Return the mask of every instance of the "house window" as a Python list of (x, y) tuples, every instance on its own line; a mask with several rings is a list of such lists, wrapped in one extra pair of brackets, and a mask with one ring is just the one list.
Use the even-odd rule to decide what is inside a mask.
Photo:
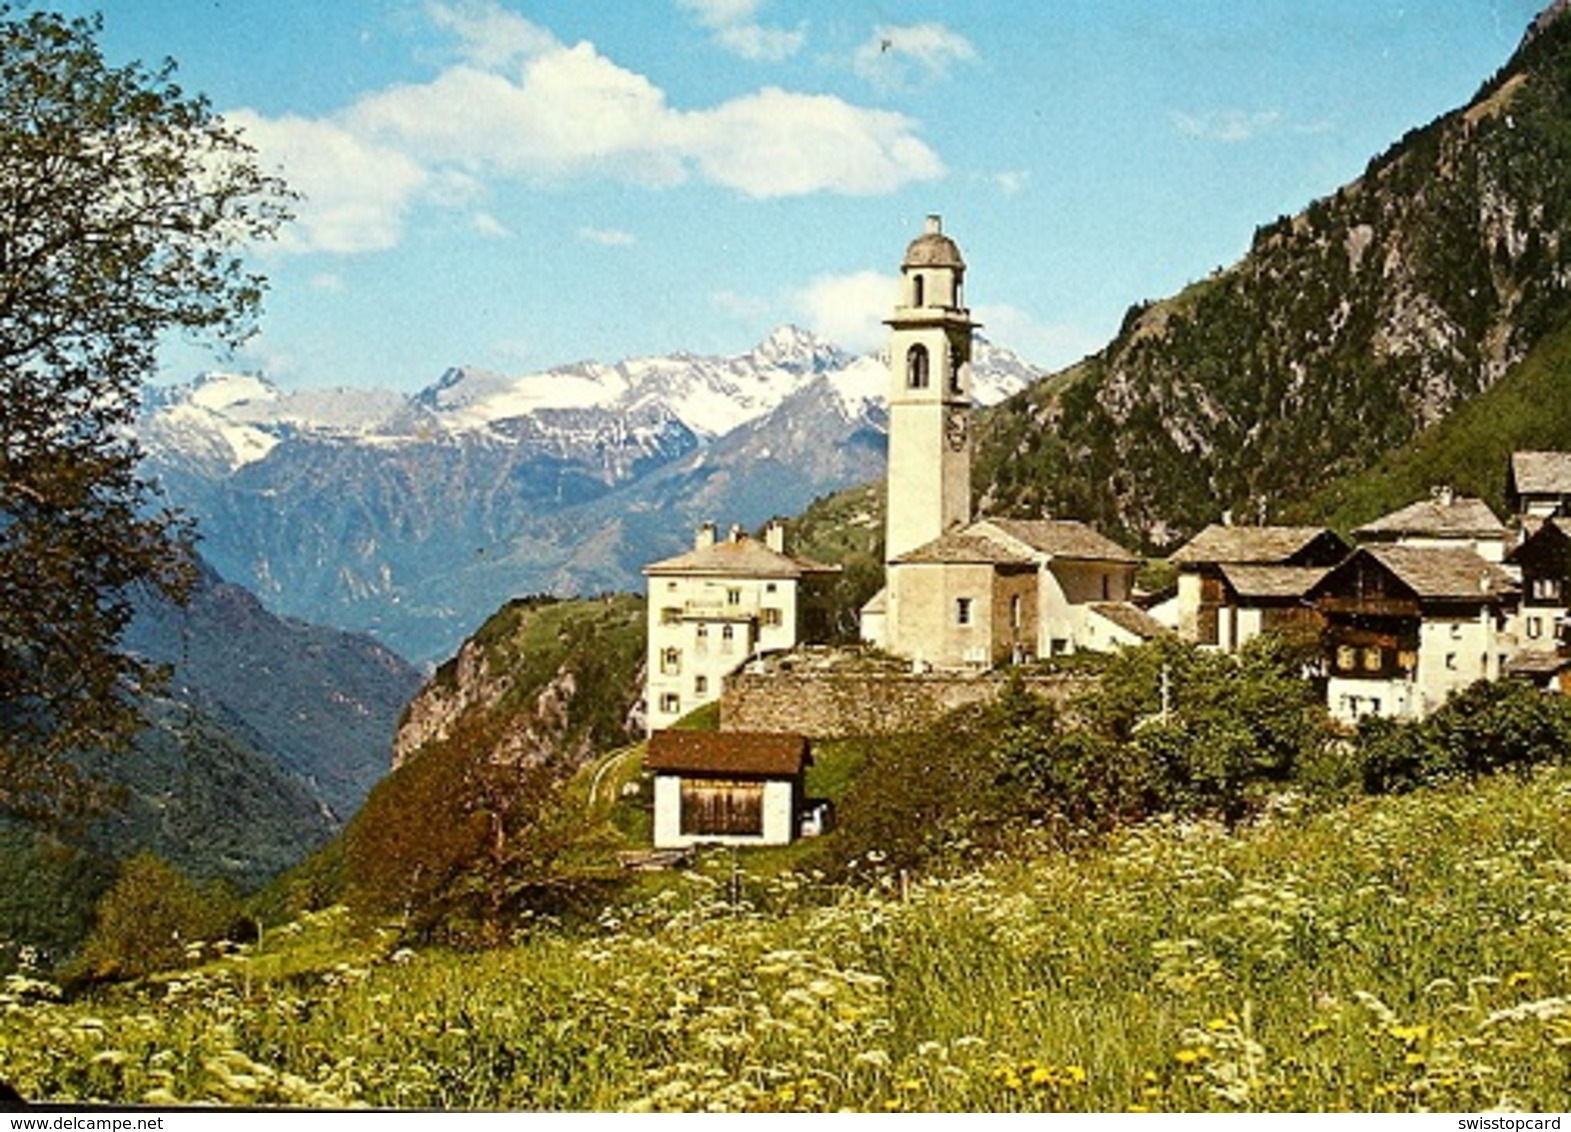
[(1537, 616), (1532, 616), (1527, 619), (1526, 632), (1528, 637), (1532, 639), (1539, 639), (1542, 635), (1542, 618)]
[(1450, 626), (1450, 633), (1451, 639), (1456, 640), (1462, 639), (1463, 629), (1461, 623), (1452, 623)]
[(715, 835), (742, 836), (760, 836), (763, 832), (763, 783), (716, 779), (682, 779), (680, 795), (680, 828), (682, 834), (694, 836)]
[(907, 387), (913, 389), (926, 389), (929, 384), (929, 354), (925, 345), (915, 343), (908, 351), (906, 360), (907, 376)]
[(700, 623), (696, 628), (696, 636), (700, 639), (706, 639), (709, 634), (709, 625)]
[(669, 593), (674, 591), (678, 588), (678, 584), (675, 580), (671, 580), (666, 583), (666, 589)]
[(728, 588), (726, 596), (726, 604), (729, 606), (738, 606), (741, 604), (742, 592), (740, 588)]
[(706, 695), (708, 691), (708, 678), (704, 675), (697, 675), (694, 681), (694, 689), (695, 695), (700, 696)]
[(1370, 647), (1363, 650), (1363, 657), (1364, 669), (1369, 672), (1380, 672), (1383, 662), (1382, 650), (1377, 647)]
[(676, 607), (662, 607), (660, 615), (660, 623), (663, 625), (672, 625), (679, 622), (681, 614), (680, 608)]
[(780, 609), (776, 608), (765, 608), (761, 610), (761, 622), (764, 627), (779, 627), (782, 623), (782, 613)]
[(1457, 666), (1457, 654), (1453, 653), (1445, 654), (1444, 663), (1446, 670), (1456, 670)]
[(1357, 651), (1353, 646), (1343, 645), (1337, 648), (1336, 657), (1336, 665), (1339, 671), (1353, 671), (1357, 665)]
[(777, 592), (777, 583), (771, 581), (767, 583), (765, 588), (767, 593), (773, 593)]
[(675, 693), (663, 693), (660, 698), (660, 711), (665, 714), (672, 715), (679, 714), (681, 706), (680, 696)]
[(968, 597), (961, 597), (956, 600), (956, 624), (963, 626), (968, 626), (972, 624), (973, 608), (973, 599)]
[(1555, 578), (1541, 577), (1533, 579), (1532, 586), (1532, 595), (1536, 600), (1545, 601), (1559, 601), (1562, 591), (1562, 580)]
[(679, 675), (681, 671), (681, 650), (676, 648), (665, 648), (661, 654), (661, 671), (663, 675)]

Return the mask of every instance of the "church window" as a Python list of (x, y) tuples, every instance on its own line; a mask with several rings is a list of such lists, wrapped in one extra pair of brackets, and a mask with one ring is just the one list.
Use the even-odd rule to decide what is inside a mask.
[(915, 343), (907, 352), (907, 384), (910, 389), (926, 389), (929, 385), (929, 354), (925, 345)]
[(1022, 625), (1022, 599), (1018, 594), (1011, 597), (1010, 612), (1011, 624), (1014, 629), (1019, 629)]
[(950, 392), (957, 394), (962, 392), (962, 371), (963, 359), (961, 349), (957, 343), (951, 343), (949, 351), (949, 386)]
[(919, 272), (913, 276), (913, 306), (920, 307), (925, 305), (925, 279)]
[(973, 598), (963, 597), (956, 600), (956, 624), (964, 626), (971, 625), (973, 614)]

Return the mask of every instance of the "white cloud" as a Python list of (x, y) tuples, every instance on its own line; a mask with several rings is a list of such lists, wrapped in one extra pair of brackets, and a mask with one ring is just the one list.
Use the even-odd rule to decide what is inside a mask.
[(1028, 312), (1009, 304), (980, 305), (973, 312), (989, 340), (1013, 350), (1032, 363), (1052, 371), (1072, 364), (1106, 345), (1106, 339), (1075, 325), (1044, 323)]
[[(653, 187), (673, 186), (695, 178), (761, 199), (826, 192), (856, 195), (881, 194), (944, 174), (943, 164), (904, 115), (853, 104), (830, 95), (810, 95), (769, 88), (708, 107), (677, 110), (653, 81), (606, 58), (588, 41), (568, 48), (534, 25), (490, 3), (449, 1), (431, 6), (432, 18), (460, 38), (467, 61), (450, 67), (428, 81), (397, 85), (367, 95), (329, 118), (265, 118), (246, 110), (232, 116), (271, 165), (307, 197), (281, 248), (349, 253), (380, 250), (397, 244), (414, 206), (477, 207), (501, 180), (550, 185), (583, 179), (608, 179)], [(744, 26), (757, 7), (742, 0), (706, 0), (700, 8), (725, 27)], [(489, 222), (481, 213), (472, 222), (485, 231)]]
[(910, 83), (914, 76), (929, 80), (946, 79), (953, 64), (973, 62), (977, 57), (977, 51), (965, 37), (940, 24), (923, 23), (911, 25), (882, 25), (876, 28), (871, 38), (858, 48), (852, 59), (852, 67), (858, 75), (882, 88), (898, 88)]
[(819, 276), (792, 296), (792, 305), (813, 332), (851, 351), (864, 352), (880, 349), (885, 343), (887, 332), (882, 321), (889, 316), (898, 295), (899, 281), (897, 277), (869, 270), (845, 275)]
[(1249, 111), (1231, 109), (1197, 114), (1174, 110), (1170, 116), (1179, 132), (1191, 138), (1229, 143), (1238, 143), (1247, 141), (1275, 126), (1281, 118), (1279, 111)]
[(1026, 170), (1003, 170), (989, 176), (987, 180), (1001, 193), (1006, 196), (1014, 196), (1026, 188), (1030, 180), (1030, 172)]
[(474, 214), (471, 218), (471, 226), (477, 233), (491, 238), (500, 239), (510, 238), (515, 234), (506, 224), (497, 217), (489, 212), (482, 211)]
[(345, 285), (342, 276), (336, 273), (328, 272), (322, 272), (312, 276), (310, 280), (310, 287), (314, 290), (324, 293), (339, 293), (343, 291)]
[(577, 235), (583, 241), (609, 247), (619, 247), (632, 246), (636, 241), (632, 234), (623, 230), (605, 228), (586, 227), (578, 229)]
[(726, 50), (746, 59), (757, 61), (779, 62), (797, 53), (806, 42), (806, 30), (800, 25), (794, 30), (765, 26), (756, 19), (760, 5), (759, 0), (679, 0), (680, 6), (693, 15), (698, 22), (713, 33), (716, 42)]
[(264, 164), (278, 167), (292, 188), (303, 194), (295, 209), (297, 220), (280, 232), (279, 247), (287, 251), (319, 250), (342, 253), (356, 253), (385, 249), (398, 243), (406, 214), (431, 178), (420, 164), (401, 150), (373, 142), (331, 121), (291, 117), (269, 120), (246, 109), (225, 115), (259, 151)]
[(772, 198), (830, 191), (853, 195), (874, 195), (893, 191), (910, 181), (935, 179), (945, 171), (937, 155), (915, 136), (911, 120), (897, 113), (854, 106), (832, 96), (802, 94), (770, 88), (685, 117), (682, 145), (710, 180), (756, 198)]
[(498, 68), (561, 46), (554, 35), (523, 17), (487, 0), (459, 0), (455, 2), (438, 1), (427, 4), (427, 11), (435, 26), (455, 33), (459, 37), (462, 56), (472, 64), (485, 68)]

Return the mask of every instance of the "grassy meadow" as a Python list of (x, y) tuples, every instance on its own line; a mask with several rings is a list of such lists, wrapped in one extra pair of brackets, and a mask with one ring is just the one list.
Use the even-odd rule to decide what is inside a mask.
[(65, 998), (33, 974), (12, 975), (0, 989), (0, 1077), (32, 1100), (530, 1109), (759, 1110), (1452, 1110), (1571, 1109), (1571, 771), (1560, 768), (1324, 807), (1283, 799), (1238, 831), (1208, 823), (1148, 822), (1071, 849), (1025, 839), (1011, 855), (944, 878), (905, 883), (868, 861), (872, 884), (833, 887), (809, 874), (752, 872), (725, 853), (645, 887), (590, 926), (522, 925), (511, 946), (473, 953), (399, 948), (396, 927), (358, 924), (341, 908), (310, 915), (189, 970)]

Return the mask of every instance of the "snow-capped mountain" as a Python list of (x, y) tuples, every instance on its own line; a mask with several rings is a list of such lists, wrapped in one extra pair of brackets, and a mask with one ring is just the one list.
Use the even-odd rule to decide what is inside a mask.
[[(578, 592), (638, 586), (642, 564), (677, 549), (704, 518), (753, 525), (800, 508), (817, 495), (879, 476), (882, 470), (888, 364), (877, 355), (853, 356), (801, 329), (782, 326), (747, 353), (732, 357), (678, 355), (575, 364), (516, 377), (457, 367), (414, 396), (374, 390), (283, 390), (255, 375), (210, 374), (184, 385), (149, 390), (138, 432), (150, 466), (171, 501), (197, 517), (205, 555), (227, 576), (248, 585), (282, 613), (371, 633), (415, 660), (439, 658), (506, 598), (531, 591)], [(973, 388), (979, 404), (992, 404), (1036, 379), (1038, 371), (1005, 349), (977, 340)]]

